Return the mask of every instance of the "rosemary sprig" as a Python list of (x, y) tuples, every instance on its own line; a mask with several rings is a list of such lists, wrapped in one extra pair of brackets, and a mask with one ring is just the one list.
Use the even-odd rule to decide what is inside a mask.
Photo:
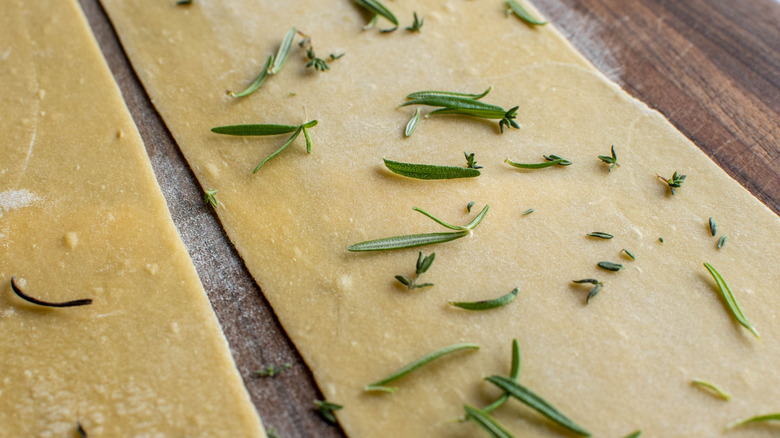
[(452, 166), (446, 166), (423, 164), (404, 163), (390, 160), (383, 158), (384, 163), (387, 168), (394, 173), (411, 178), (427, 180), (466, 178), (476, 177), (480, 175), (481, 171), (471, 168), (467, 168)]
[(466, 236), (483, 220), (489, 209), (489, 205), (486, 205), (476, 217), (467, 226), (458, 226), (452, 225), (440, 220), (424, 210), (414, 207), (413, 209), (427, 216), (441, 225), (453, 230), (454, 232), (433, 233), (409, 235), (397, 236), (368, 241), (355, 244), (348, 247), (348, 251), (378, 251), (408, 248), (451, 241)]
[(480, 410), (474, 407), (468, 405), (464, 405), (464, 409), (466, 413), (466, 420), (470, 420), (479, 426), (489, 434), (493, 438), (514, 438), (514, 436), (484, 410)]
[(705, 262), (704, 265), (715, 281), (724, 299), (735, 318), (740, 324), (751, 332), (756, 338), (760, 340), (760, 336), (757, 331), (747, 320), (729, 287), (719, 272), (711, 265)]
[(343, 405), (338, 404), (330, 402), (326, 400), (316, 400), (315, 398), (314, 403), (315, 407), (317, 408), (320, 414), (328, 423), (333, 424), (337, 424), (337, 419), (335, 418), (334, 411), (343, 409)]
[(435, 258), (435, 252), (427, 256), (423, 256), (423, 252), (419, 252), (416, 264), (416, 269), (415, 276), (408, 280), (405, 276), (399, 275), (395, 276), (396, 279), (410, 290), (433, 286), (433, 283), (424, 283), (418, 284), (417, 282), (418, 278), (430, 268)]
[(446, 91), (429, 90), (410, 93), (406, 98), (412, 100), (433, 97), (450, 97), (463, 98), (475, 100), (479, 100), (488, 94), (494, 88), (490, 85), (484, 92), (476, 94), (465, 93)]
[(771, 414), (759, 415), (748, 418), (735, 421), (727, 425), (726, 430), (736, 427), (748, 424), (755, 423), (775, 421), (780, 421), (780, 413), (769, 413)]
[(636, 260), (636, 258), (634, 254), (628, 250), (624, 248), (621, 251), (621, 253), (625, 253), (627, 256), (628, 257), (633, 260)]
[(557, 165), (560, 166), (567, 166), (573, 163), (556, 155), (545, 155), (544, 157), (546, 161), (541, 163), (520, 163), (512, 161), (507, 157), (504, 161), (514, 167), (524, 169), (540, 169), (549, 167)]
[(478, 345), (471, 343), (464, 343), (460, 344), (455, 344), (447, 346), (428, 354), (401, 368), (387, 377), (371, 384), (367, 385), (364, 389), (366, 391), (381, 391), (393, 393), (397, 391), (397, 387), (389, 387), (385, 385), (401, 378), (423, 366), (441, 357), (460, 350), (469, 349), (479, 349)]
[(716, 236), (717, 229), (717, 225), (715, 221), (712, 217), (710, 217), (708, 223), (710, 232), (713, 237)]
[(590, 436), (590, 433), (579, 426), (546, 401), (529, 389), (521, 385), (513, 379), (497, 375), (493, 375), (485, 379), (515, 398), (564, 428), (583, 436)]
[(619, 163), (618, 163), (614, 147), (614, 145), (612, 145), (611, 150), (611, 156), (609, 156), (599, 155), (598, 158), (605, 163), (611, 165), (609, 169), (610, 173), (613, 168), (621, 166), (620, 165)]
[(413, 13), (414, 20), (412, 25), (408, 27), (406, 27), (406, 30), (412, 32), (421, 32), (421, 29), (424, 23), (424, 18), (420, 19), (417, 14), (415, 10)]
[(709, 393), (715, 395), (720, 398), (726, 401), (729, 401), (731, 397), (730, 395), (715, 385), (709, 382), (699, 379), (692, 379), (692, 385), (705, 390)]
[(725, 245), (727, 237), (727, 235), (723, 234), (725, 235), (721, 236), (717, 243), (717, 248), (720, 249)]
[(534, 212), (535, 210), (534, 208), (530, 208), (522, 213), (523, 216), (526, 216)]
[(467, 163), (467, 168), (476, 169), (480, 169), (484, 167), (482, 166), (477, 164), (474, 153), (466, 153), (464, 150), (464, 155), (466, 159)]
[(518, 17), (524, 21), (529, 24), (536, 25), (542, 25), (547, 24), (548, 21), (538, 19), (532, 15), (516, 0), (506, 0), (507, 16), (514, 12)]
[(418, 107), (415, 112), (414, 116), (410, 119), (406, 126), (405, 131), (405, 135), (406, 137), (410, 137), (412, 135), (416, 128), (419, 122), (420, 116), (420, 108)]
[[(512, 348), (512, 357), (510, 373), (510, 378), (516, 381), (519, 379), (521, 364), (521, 355), (518, 339), (513, 339)], [(510, 397), (508, 393), (504, 392), (496, 401), (485, 407), (482, 411), (488, 413), (496, 409), (505, 403)]]
[(596, 296), (600, 291), (603, 286), (603, 282), (596, 279), (588, 278), (589, 279), (575, 280), (571, 282), (578, 284), (593, 284), (594, 286), (590, 291), (586, 299), (586, 305), (588, 304), (590, 299)]
[(214, 189), (206, 189), (205, 192), (204, 200), (206, 204), (210, 204), (213, 208), (217, 209), (217, 202), (215, 197), (218, 190)]
[(259, 171), (262, 166), (285, 149), (288, 146), (303, 132), (306, 140), (306, 147), (307, 153), (311, 153), (311, 139), (308, 130), (318, 124), (317, 120), (313, 120), (297, 126), (289, 125), (265, 124), (232, 125), (212, 128), (211, 131), (218, 134), (238, 136), (267, 136), (276, 135), (293, 132), (293, 135), (278, 149), (261, 162), (253, 171), (254, 174)]
[(514, 301), (518, 294), (519, 288), (516, 288), (509, 293), (497, 298), (472, 302), (461, 302), (449, 301), (450, 305), (467, 310), (476, 311), (488, 310), (502, 307)]
[(271, 67), (274, 61), (274, 56), (270, 54), (265, 64), (260, 73), (252, 83), (244, 90), (238, 93), (228, 92), (228, 94), (234, 97), (238, 98), (248, 96), (254, 92), (263, 84), (266, 79), (268, 75), (268, 71)]
[(253, 372), (253, 375), (257, 377), (274, 377), (279, 374), (291, 368), (291, 363), (283, 363), (282, 365), (276, 366), (272, 364), (267, 366), (265, 369), (257, 370)]
[(499, 126), (502, 133), (505, 126), (519, 129), (520, 127), (514, 120), (516, 117), (519, 106), (516, 106), (508, 110), (498, 106), (484, 103), (480, 101), (472, 95), (461, 95), (461, 93), (447, 92), (437, 92), (426, 91), (413, 93), (407, 96), (408, 101), (401, 104), (400, 106), (416, 105), (424, 105), (438, 107), (440, 108), (429, 113), (426, 117), (439, 114), (462, 115), (490, 119), (499, 119)]
[(61, 308), (88, 305), (92, 304), (93, 299), (80, 299), (63, 302), (51, 302), (38, 299), (26, 294), (20, 289), (15, 280), (16, 276), (12, 276), (11, 281), (11, 286), (14, 293), (20, 298), (26, 301), (40, 306)]
[(615, 236), (609, 233), (596, 231), (597, 232), (591, 232), (586, 235), (589, 237), (591, 237), (603, 239), (611, 239)]
[(382, 3), (377, 0), (354, 0), (356, 4), (367, 10), (373, 14), (369, 23), (364, 28), (364, 30), (368, 30), (374, 27), (380, 16), (386, 19), (395, 26), (392, 28), (379, 30), (385, 33), (395, 31), (399, 24), (397, 19), (391, 11), (385, 7)]
[(657, 174), (656, 173), (657, 178), (666, 183), (669, 187), (672, 195), (676, 194), (675, 193), (675, 189), (680, 187), (685, 181), (688, 175), (682, 175), (675, 171), (672, 177), (668, 179), (664, 178)]
[(608, 261), (601, 261), (597, 263), (597, 266), (603, 269), (615, 272), (617, 272), (623, 269), (624, 268), (622, 264), (610, 262)]

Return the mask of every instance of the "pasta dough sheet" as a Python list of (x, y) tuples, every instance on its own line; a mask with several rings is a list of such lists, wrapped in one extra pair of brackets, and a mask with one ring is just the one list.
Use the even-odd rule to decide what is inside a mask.
[[(609, 82), (566, 42), (552, 25), (532, 28), (505, 13), (500, 2), (423, 1), (386, 3), (406, 26), (415, 10), (426, 19), (421, 33), (362, 31), (369, 17), (352, 2), (197, 1), (189, 7), (176, 7), (173, 2), (102, 0), (132, 63), (204, 189), (218, 189), (218, 214), (227, 232), (329, 400), (346, 406), (336, 414), (349, 436), (458, 437), (480, 436), (476, 424), (446, 421), (463, 414), (463, 403), (483, 406), (498, 394), (482, 377), (509, 372), (512, 338), (519, 339), (524, 359), (520, 380), (596, 436), (622, 436), (640, 427), (647, 436), (716, 436), (733, 419), (778, 410), (775, 388), (780, 387), (780, 327), (773, 285), (780, 284), (779, 218), (736, 183), (662, 117)], [(403, 289), (393, 276), (413, 274), (418, 248), (381, 253), (349, 253), (346, 247), (360, 241), (396, 235), (446, 231), (411, 208), (418, 206), (452, 223), (465, 224), (486, 204), (492, 206), (483, 223), (467, 238), (421, 249), (437, 258), (423, 279), (436, 285), (416, 292)], [(483, 101), (509, 108), (519, 104), (517, 120), (523, 128), (499, 133), (497, 122), (438, 115), (421, 121), (412, 137), (404, 139), (403, 130), (415, 108), (399, 107), (408, 93), (428, 89), (479, 92), (491, 85), (495, 88)], [(346, 53), (323, 73), (305, 68), (306, 53), (295, 44), (285, 67), (251, 96), (239, 100), (225, 94), (225, 89), (240, 91), (250, 83), (293, 25), (310, 37), (317, 56)], [(251, 123), (299, 124), (314, 118), (320, 123), (311, 130), (314, 150), (307, 156), (302, 137), (253, 175), (254, 166), (284, 143), (285, 137), (226, 137), (209, 132), (215, 126)], [(410, 180), (387, 172), (381, 160), (463, 166), (463, 152), (475, 153), (484, 173), (476, 179), (441, 181)], [(364, 393), (363, 386), (442, 346), (475, 341), (482, 349), (451, 355), (402, 379), (395, 395)], [(562, 429), (515, 401), (494, 412), (497, 419), (518, 436), (560, 436)], [(728, 281), (748, 318), (764, 337), (761, 343), (735, 322), (702, 262), (711, 262)], [(520, 294), (513, 304), (493, 311), (469, 312), (448, 306), (447, 300), (478, 300), (506, 294), (517, 286)], [(546, 153), (573, 160), (572, 166), (529, 171), (511, 168), (502, 161), (539, 162)], [(712, 381), (730, 391), (734, 398), (727, 404), (691, 386), (693, 377)], [(586, 306), (587, 289), (571, 281), (591, 277), (605, 281), (601, 293)], [(688, 177), (674, 197), (654, 173), (670, 177), (675, 170)], [(718, 251), (706, 221), (713, 216), (729, 242)], [(608, 154), (614, 144), (621, 166), (611, 172), (596, 156)], [(732, 431), (729, 436), (770, 436), (774, 429), (755, 427)], [(625, 264), (616, 274), (595, 267), (602, 259)], [(612, 241), (585, 237), (592, 230), (613, 233)], [(624, 247), (637, 256), (634, 262), (619, 254)], [(477, 202), (471, 215), (465, 209), (469, 201)]]
[[(226, 342), (192, 264), (172, 222), (139, 135), (86, 22), (74, 0), (33, 2), (6, 0), (0, 18), (0, 240), (0, 402), (0, 437), (73, 437), (80, 422), (89, 437), (265, 437), (262, 426), (235, 367)], [(13, 275), (22, 290), (36, 298), (56, 302), (92, 297), (92, 305), (69, 308), (47, 308), (28, 303), (15, 295), (9, 283)]]

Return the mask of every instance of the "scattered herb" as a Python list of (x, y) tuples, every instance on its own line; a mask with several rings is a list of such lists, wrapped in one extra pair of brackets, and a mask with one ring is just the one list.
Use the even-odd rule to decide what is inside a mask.
[(389, 387), (385, 385), (401, 378), (421, 367), (441, 357), (454, 352), (466, 349), (479, 349), (478, 345), (471, 343), (464, 343), (462, 344), (456, 344), (441, 348), (403, 367), (387, 377), (374, 383), (368, 385), (363, 389), (366, 391), (381, 391), (393, 393), (397, 390), (397, 387)]
[(509, 293), (494, 299), (471, 302), (458, 302), (450, 301), (449, 304), (453, 306), (468, 310), (477, 311), (488, 310), (502, 307), (514, 301), (517, 296), (519, 288), (516, 288)]
[(717, 248), (720, 249), (725, 245), (727, 237), (728, 236), (724, 234), (718, 241), (717, 244)]
[(280, 438), (280, 437), (276, 431), (275, 428), (271, 428), (266, 431), (267, 437), (268, 438)]
[(592, 232), (587, 234), (587, 236), (596, 238), (605, 239), (610, 239), (614, 238), (614, 235), (604, 232), (600, 232), (596, 231), (598, 232)]
[(676, 194), (675, 193), (675, 189), (680, 187), (685, 182), (687, 175), (680, 175), (676, 170), (672, 177), (668, 179), (664, 178), (657, 174), (656, 173), (657, 178), (666, 183), (669, 187), (672, 195)]
[(466, 419), (474, 422), (489, 434), (493, 438), (514, 438), (514, 436), (509, 432), (485, 411), (473, 407), (468, 405), (464, 405), (464, 409), (466, 413)]
[(11, 281), (11, 286), (14, 293), (19, 297), (24, 300), (37, 305), (49, 307), (56, 307), (61, 308), (88, 305), (92, 304), (93, 299), (81, 299), (63, 302), (51, 302), (40, 300), (26, 294), (16, 285), (15, 276), (12, 276)]
[(713, 384), (709, 382), (698, 379), (692, 379), (692, 384), (697, 387), (705, 389), (710, 393), (717, 396), (726, 401), (730, 400), (731, 396), (727, 393)]
[(596, 296), (600, 291), (601, 287), (603, 287), (603, 282), (591, 278), (586, 279), (578, 280), (571, 281), (574, 283), (579, 284), (593, 284), (594, 286), (590, 291), (586, 299), (586, 305), (588, 304), (590, 299)]
[(754, 336), (760, 340), (760, 336), (756, 330), (747, 320), (728, 285), (718, 271), (711, 265), (705, 262), (704, 266), (713, 277), (723, 297), (732, 313), (739, 323), (755, 335)]
[(269, 365), (263, 370), (258, 370), (253, 372), (254, 375), (258, 377), (274, 377), (279, 374), (291, 368), (291, 363), (284, 363), (279, 366)]
[[(516, 381), (518, 381), (521, 367), (521, 355), (518, 339), (513, 339), (512, 348), (512, 357), (510, 374), (510, 378)], [(508, 393), (504, 392), (498, 399), (487, 407), (483, 408), (483, 412), (489, 413), (496, 409), (505, 403), (510, 397)]]
[(79, 422), (77, 422), (77, 427), (76, 432), (78, 437), (81, 438), (86, 438), (89, 436), (88, 435), (82, 424)]
[(736, 427), (748, 424), (755, 423), (774, 421), (780, 421), (780, 413), (771, 413), (773, 414), (760, 415), (748, 418), (735, 421), (726, 426), (726, 429), (730, 429)]
[(513, 12), (521, 19), (527, 23), (534, 25), (543, 25), (547, 23), (547, 20), (543, 21), (537, 18), (532, 15), (516, 0), (507, 0), (506, 3), (507, 11), (507, 15), (509, 15)]
[(637, 260), (636, 259), (633, 253), (628, 250), (624, 248), (624, 249), (621, 250), (621, 252), (626, 254), (627, 256), (633, 260)]
[(268, 74), (273, 75), (277, 74), (282, 68), (286, 62), (289, 54), (292, 43), (296, 34), (296, 28), (292, 27), (287, 33), (283, 39), (271, 66), (268, 71)]
[(418, 284), (417, 282), (418, 278), (430, 268), (435, 258), (435, 253), (431, 253), (430, 255), (424, 257), (421, 251), (419, 252), (416, 264), (416, 269), (415, 276), (411, 280), (401, 275), (394, 276), (396, 279), (411, 290), (421, 288), (433, 286), (433, 283), (424, 283)]
[(244, 90), (238, 93), (234, 93), (231, 91), (227, 92), (230, 95), (237, 98), (248, 96), (254, 92), (263, 84), (266, 79), (268, 75), (268, 71), (271, 67), (273, 63), (274, 59), (274, 55), (269, 55), (265, 65), (255, 80)]
[(424, 23), (424, 18), (420, 19), (419, 19), (417, 14), (416, 11), (412, 13), (414, 18), (413, 24), (409, 27), (406, 27), (406, 30), (412, 32), (420, 32), (422, 27)]
[(434, 97), (452, 97), (469, 99), (474, 100), (479, 100), (488, 94), (493, 89), (490, 85), (484, 92), (476, 94), (465, 93), (445, 91), (429, 90), (410, 93), (407, 97), (407, 99), (420, 99)]
[(395, 27), (388, 29), (382, 29), (381, 32), (385, 33), (395, 31), (398, 26), (398, 21), (392, 12), (383, 5), (382, 3), (377, 0), (354, 0), (356, 4), (364, 8), (373, 14), (369, 23), (364, 28), (364, 30), (368, 30), (374, 27), (380, 16), (383, 17), (393, 24)]
[(335, 411), (343, 409), (343, 405), (338, 404), (330, 402), (326, 400), (314, 400), (314, 405), (318, 410), (320, 414), (328, 423), (333, 424), (337, 423), (334, 413)]
[(311, 153), (311, 140), (307, 130), (317, 125), (318, 120), (314, 120), (297, 126), (289, 125), (263, 124), (233, 125), (211, 128), (212, 132), (219, 134), (238, 136), (267, 136), (283, 134), (293, 132), (293, 134), (280, 148), (265, 159), (253, 170), (253, 173), (258, 172), (263, 165), (281, 152), (295, 140), (302, 131), (306, 139), (306, 145), (307, 153)]
[(331, 53), (329, 56), (330, 59), (333, 60), (337, 60), (344, 56), (345, 54), (346, 53), (335, 54)]
[(476, 217), (467, 226), (455, 226), (442, 221), (424, 210), (414, 207), (414, 210), (419, 212), (427, 216), (441, 225), (456, 231), (452, 232), (435, 233), (408, 235), (398, 236), (368, 241), (355, 244), (347, 248), (351, 251), (376, 251), (408, 248), (446, 242), (461, 238), (467, 235), (483, 220), (489, 209), (489, 205), (486, 205)]
[(603, 269), (615, 272), (619, 271), (623, 269), (623, 265), (621, 264), (611, 262), (607, 261), (601, 261), (597, 263), (597, 266)]
[(193, 0), (178, 0), (176, 3), (177, 6), (185, 6), (193, 4)]
[(406, 126), (405, 131), (405, 135), (406, 137), (410, 137), (413, 133), (416, 128), (420, 118), (420, 108), (418, 107), (415, 112), (414, 116), (410, 119)]
[(709, 228), (710, 232), (713, 237), (716, 236), (717, 226), (717, 225), (713, 218), (711, 216), (709, 219)]
[(437, 107), (441, 107), (429, 113), (426, 117), (439, 114), (456, 115), (463, 115), (481, 118), (492, 119), (500, 119), (499, 124), (502, 133), (505, 126), (519, 129), (520, 127), (514, 120), (516, 117), (519, 106), (514, 107), (508, 110), (498, 106), (484, 103), (478, 100), (480, 97), (472, 97), (475, 95), (462, 95), (461, 93), (449, 92), (424, 91), (413, 93), (407, 96), (408, 101), (401, 104), (400, 106), (416, 105), (424, 105)]
[(452, 166), (446, 166), (423, 164), (403, 163), (390, 160), (383, 158), (384, 163), (387, 168), (394, 173), (404, 176), (417, 179), (429, 180), (448, 179), (478, 177), (481, 173), (478, 169), (467, 168)]
[(664, 241), (663, 237), (659, 237), (658, 239), (660, 243), (664, 243)]
[(625, 436), (624, 438), (638, 438), (640, 437), (642, 433), (641, 430), (637, 430)]
[(614, 148), (614, 144), (611, 148), (611, 156), (609, 156), (599, 155), (598, 158), (605, 163), (610, 164), (611, 164), (609, 171), (610, 173), (613, 168), (621, 166), (620, 165), (617, 161), (617, 159), (616, 154)]
[(310, 48), (306, 51), (307, 57), (310, 61), (306, 65), (306, 67), (314, 67), (315, 70), (323, 72), (329, 70), (330, 68), (326, 61), (324, 59), (316, 57), (314, 50)]
[(522, 213), (523, 217), (524, 216), (528, 215), (534, 212), (536, 210), (533, 208), (531, 208)]
[(532, 163), (530, 164), (513, 162), (507, 158), (504, 161), (514, 167), (524, 169), (540, 169), (549, 167), (557, 165), (562, 166), (567, 166), (573, 163), (556, 155), (543, 156), (547, 162), (537, 163)]
[(515, 398), (564, 428), (583, 436), (590, 436), (590, 433), (585, 430), (560, 412), (553, 406), (529, 389), (521, 385), (514, 380), (503, 376), (493, 375), (485, 379)]
[(472, 209), (475, 204), (475, 202), (474, 201), (470, 201), (467, 205), (467, 212), (469, 212), (470, 213)]
[(206, 204), (210, 204), (213, 208), (217, 209), (217, 202), (215, 197), (217, 192), (218, 191), (214, 189), (212, 190), (206, 189), (205, 194), (204, 200)]
[(466, 153), (464, 150), (464, 155), (466, 159), (467, 163), (467, 168), (476, 169), (480, 169), (484, 167), (482, 166), (477, 164), (474, 153)]

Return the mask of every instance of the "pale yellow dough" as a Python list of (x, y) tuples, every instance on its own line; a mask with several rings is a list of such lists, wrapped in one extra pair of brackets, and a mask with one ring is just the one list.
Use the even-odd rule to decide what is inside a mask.
[[(361, 31), (369, 17), (349, 1), (197, 1), (190, 7), (174, 7), (173, 2), (102, 0), (135, 68), (203, 187), (218, 189), (220, 220), (329, 400), (346, 406), (336, 414), (350, 437), (483, 437), (475, 424), (446, 421), (463, 413), (462, 404), (484, 405), (498, 394), (482, 377), (508, 373), (512, 338), (518, 338), (523, 352), (522, 381), (596, 436), (617, 437), (641, 428), (647, 437), (718, 436), (730, 420), (780, 410), (777, 394), (780, 387), (780, 310), (775, 293), (780, 280), (780, 221), (661, 117), (605, 79), (565, 41), (552, 25), (532, 28), (505, 14), (500, 1), (385, 1), (405, 26), (411, 23), (413, 9), (426, 18), (422, 33)], [(468, 223), (467, 202), (492, 205), (484, 222), (467, 238), (424, 249), (437, 257), (424, 279), (436, 285), (413, 293), (400, 288), (393, 276), (412, 275), (418, 249), (368, 254), (348, 253), (351, 243), (399, 234), (446, 231), (411, 209), (415, 205), (456, 224)], [(408, 92), (429, 89), (477, 92), (495, 86), (484, 102), (520, 107), (517, 119), (523, 128), (499, 134), (496, 121), (434, 116), (421, 122), (411, 139), (402, 135), (414, 108), (397, 108)], [(244, 89), (293, 25), (310, 36), (318, 56), (346, 52), (325, 74), (305, 69), (305, 54), (295, 45), (285, 68), (251, 96), (238, 101), (224, 93)], [(298, 123), (317, 118), (312, 155), (306, 155), (302, 138), (253, 175), (252, 169), (286, 138), (234, 138), (210, 133), (214, 126), (247, 123)], [(464, 165), (463, 151), (474, 152), (484, 174), (471, 180), (419, 181), (392, 175), (382, 167), (382, 157), (405, 162)], [(396, 394), (365, 394), (361, 388), (427, 352), (457, 342), (478, 342), (480, 351), (458, 353), (401, 380)], [(560, 436), (566, 434), (543, 417), (514, 401), (497, 410), (496, 417), (517, 436)], [(733, 320), (703, 265), (708, 260), (726, 277), (747, 316), (763, 336), (761, 343)], [(448, 307), (447, 300), (476, 300), (505, 294), (517, 286), (521, 293), (512, 305), (490, 312), (468, 312)], [(522, 172), (502, 163), (505, 158), (532, 163), (552, 152), (575, 162), (568, 167)], [(733, 394), (725, 403), (691, 386), (693, 377), (712, 381)], [(593, 276), (606, 282), (602, 292), (585, 307), (587, 289), (570, 281)], [(654, 174), (670, 177), (675, 170), (689, 177), (674, 197)], [(712, 215), (729, 242), (718, 251), (706, 225)], [(614, 144), (622, 166), (609, 173), (596, 156), (608, 154)], [(728, 436), (770, 436), (776, 428), (750, 427), (729, 432)], [(624, 263), (627, 269), (613, 274), (596, 268), (601, 259)], [(584, 237), (589, 231), (608, 231), (617, 237), (607, 241)], [(618, 254), (625, 247), (638, 258), (633, 262)]]
[[(192, 264), (172, 222), (137, 131), (83, 15), (74, 0), (27, 1), (4, 0), (0, 18), (0, 270), (0, 437), (74, 437), (79, 421), (90, 437), (265, 437), (261, 423), (236, 370), (227, 345)], [(51, 302), (93, 297), (91, 306), (57, 309), (39, 307), (21, 300), (11, 291), (10, 278), (15, 275), (24, 292)]]

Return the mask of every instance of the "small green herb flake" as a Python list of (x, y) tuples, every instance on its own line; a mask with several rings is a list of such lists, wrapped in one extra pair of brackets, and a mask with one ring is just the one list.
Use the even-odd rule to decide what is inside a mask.
[(413, 13), (413, 22), (411, 26), (407, 27), (406, 28), (407, 31), (414, 32), (420, 32), (422, 27), (424, 23), (424, 18), (420, 19), (417, 14), (415, 10)]
[(713, 237), (716, 236), (717, 229), (717, 225), (715, 221), (712, 217), (710, 217), (708, 223), (710, 232)]
[(77, 422), (76, 435), (79, 438), (87, 438), (88, 436), (87, 432), (83, 426), (80, 422)]
[(523, 216), (526, 216), (534, 212), (535, 210), (534, 208), (530, 208), (522, 213)]
[(472, 209), (475, 204), (475, 202), (474, 201), (470, 201), (467, 205), (467, 212), (469, 212), (470, 213)]
[(505, 4), (507, 8), (507, 16), (514, 12), (520, 19), (529, 24), (534, 25), (542, 25), (547, 24), (548, 21), (539, 19), (535, 17), (527, 10), (520, 4), (518, 0), (507, 0)]
[(590, 299), (596, 296), (600, 291), (603, 286), (603, 282), (596, 279), (588, 278), (589, 279), (575, 280), (571, 281), (576, 284), (592, 284), (593, 288), (589, 292), (586, 299), (586, 305), (589, 304)]
[(333, 60), (337, 60), (344, 56), (345, 54), (346, 53), (335, 54), (331, 53), (329, 56), (330, 59)]
[(423, 256), (423, 252), (419, 252), (416, 264), (416, 269), (415, 276), (409, 279), (401, 275), (394, 276), (397, 280), (411, 290), (421, 288), (433, 286), (433, 283), (417, 283), (418, 278), (429, 269), (435, 258), (435, 252), (427, 256)]
[(478, 409), (468, 405), (464, 405), (464, 409), (466, 413), (466, 419), (472, 421), (489, 434), (491, 438), (514, 438), (514, 436), (509, 432), (499, 423), (493, 418), (486, 411)]
[(605, 163), (611, 165), (609, 169), (610, 173), (613, 168), (621, 166), (620, 165), (619, 163), (618, 163), (614, 147), (614, 144), (611, 148), (611, 156), (609, 156), (599, 155), (598, 158)]
[(215, 197), (217, 192), (217, 190), (208, 190), (208, 188), (205, 192), (204, 201), (206, 204), (210, 204), (213, 208), (217, 209), (217, 202)]
[(664, 241), (663, 237), (659, 237), (658, 240), (660, 243), (664, 243)]
[(546, 161), (541, 163), (521, 163), (515, 162), (506, 157), (505, 162), (516, 168), (525, 169), (539, 169), (551, 167), (556, 165), (561, 166), (567, 166), (573, 163), (556, 155), (543, 156)]
[(234, 97), (238, 98), (245, 97), (255, 92), (264, 82), (269, 74), (268, 71), (271, 67), (274, 61), (274, 56), (270, 54), (266, 62), (266, 63), (260, 73), (254, 81), (244, 90), (238, 93), (228, 92), (228, 94)]
[(178, 0), (176, 3), (177, 6), (186, 6), (191, 5), (193, 4), (193, 0)]
[(615, 236), (609, 233), (596, 231), (597, 232), (592, 232), (587, 234), (588, 237), (591, 237), (603, 239), (613, 239), (614, 237)]
[(398, 21), (394, 14), (381, 3), (377, 0), (354, 0), (356, 4), (362, 7), (373, 14), (369, 24), (364, 27), (365, 31), (371, 29), (376, 23), (380, 16), (386, 19), (396, 27), (389, 29), (382, 29), (381, 32), (391, 32), (397, 29), (398, 25)]
[(460, 302), (450, 301), (449, 304), (466, 310), (477, 311), (490, 310), (505, 306), (514, 301), (518, 294), (519, 289), (516, 288), (509, 293), (494, 299), (471, 302)]
[(280, 438), (280, 437), (276, 431), (275, 428), (271, 428), (266, 431), (266, 433), (267, 437), (270, 438)]
[(642, 433), (641, 430), (637, 430), (625, 436), (624, 438), (638, 438), (640, 437)]
[(729, 429), (737, 427), (748, 424), (757, 423), (761, 423), (775, 421), (780, 421), (780, 413), (773, 413), (769, 414), (761, 415), (735, 421), (726, 426), (726, 429)]
[(478, 345), (471, 343), (464, 343), (460, 344), (456, 344), (445, 347), (428, 354), (401, 368), (387, 377), (371, 384), (367, 385), (364, 389), (366, 391), (374, 391), (395, 392), (398, 387), (389, 387), (385, 385), (401, 378), (423, 366), (443, 356), (465, 349), (479, 349)]
[(623, 253), (632, 260), (636, 260), (636, 258), (633, 253), (628, 250), (624, 248), (624, 249), (621, 250), (621, 253)]
[(591, 434), (564, 415), (549, 403), (533, 392), (529, 389), (521, 385), (512, 379), (501, 376), (495, 375), (485, 379), (510, 395), (559, 425), (573, 432), (583, 436), (591, 436)]
[(294, 27), (288, 31), (283, 39), (271, 66), (268, 69), (268, 74), (273, 75), (279, 73), (285, 64), (289, 54), (292, 43), (296, 34), (296, 28)]
[(476, 169), (453, 166), (446, 166), (423, 164), (403, 163), (382, 158), (387, 168), (394, 173), (411, 178), (427, 180), (452, 179), (461, 178), (470, 178), (478, 176), (482, 173)]
[(675, 195), (675, 189), (680, 188), (685, 181), (688, 175), (682, 175), (675, 171), (672, 177), (668, 179), (660, 176), (661, 175), (656, 174), (657, 178), (666, 183), (669, 187), (672, 195)]
[(747, 320), (729, 287), (719, 272), (711, 265), (705, 262), (704, 265), (715, 281), (723, 297), (736, 320), (744, 327), (752, 333), (756, 338), (760, 340), (760, 336), (757, 331)]
[(406, 126), (405, 131), (405, 135), (406, 137), (410, 137), (412, 135), (416, 128), (419, 122), (420, 116), (420, 108), (418, 107), (415, 112), (414, 116), (410, 119)]
[(704, 390), (708, 393), (716, 396), (726, 401), (729, 401), (731, 397), (730, 395), (715, 385), (709, 382), (703, 380), (697, 379), (692, 379), (692, 384), (696, 387)]
[(615, 272), (617, 272), (623, 269), (623, 265), (621, 264), (611, 262), (607, 261), (601, 261), (597, 263), (597, 266), (603, 269)]
[(326, 400), (314, 400), (314, 405), (318, 410), (320, 414), (328, 423), (333, 424), (337, 423), (334, 413), (335, 411), (343, 409), (343, 405), (338, 404), (330, 402)]
[(279, 374), (291, 368), (291, 363), (284, 363), (278, 366), (273, 365), (269, 365), (264, 369), (254, 371), (253, 375), (257, 377), (274, 377)]
[(727, 235), (723, 234), (725, 235), (721, 236), (717, 243), (717, 248), (720, 249), (725, 245), (727, 237)]
[(474, 153), (468, 153), (464, 151), (464, 155), (466, 159), (467, 164), (466, 165), (467, 168), (476, 169), (480, 169), (484, 167), (482, 166), (477, 164)]
[(505, 126), (519, 129), (520, 127), (514, 120), (517, 115), (518, 106), (506, 110), (501, 107), (485, 103), (480, 101), (472, 95), (463, 95), (462, 93), (433, 91), (420, 91), (422, 92), (411, 93), (407, 98), (412, 100), (403, 103), (399, 106), (416, 105), (426, 105), (440, 108), (429, 113), (427, 117), (434, 115), (460, 115), (490, 119), (499, 119), (499, 127), (502, 134)]

